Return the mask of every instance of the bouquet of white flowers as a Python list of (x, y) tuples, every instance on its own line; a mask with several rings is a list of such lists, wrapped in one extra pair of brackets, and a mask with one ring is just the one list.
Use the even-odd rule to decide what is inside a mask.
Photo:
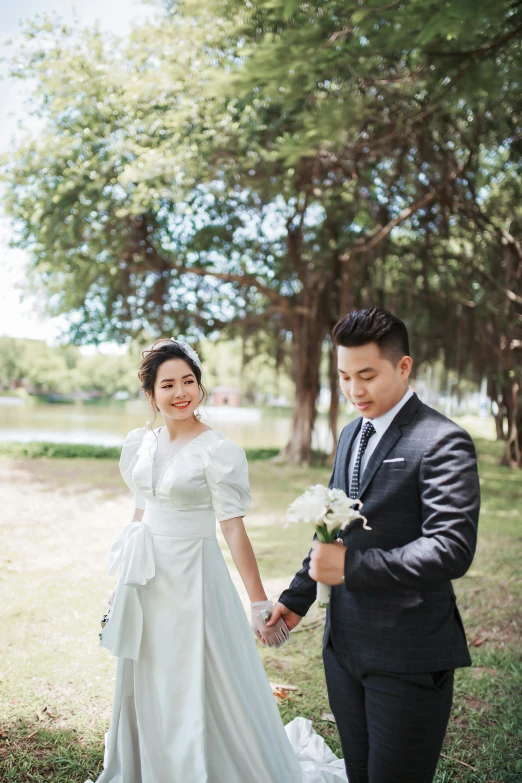
[[(287, 511), (287, 522), (292, 523), (303, 522), (314, 526), (319, 541), (323, 543), (334, 543), (338, 538), (340, 531), (358, 519), (362, 519), (364, 529), (371, 530), (367, 523), (367, 519), (358, 512), (363, 506), (362, 501), (349, 498), (342, 489), (331, 489), (319, 484), (312, 487), (292, 502)], [(320, 606), (324, 608), (330, 601), (331, 586), (317, 582), (317, 599)]]

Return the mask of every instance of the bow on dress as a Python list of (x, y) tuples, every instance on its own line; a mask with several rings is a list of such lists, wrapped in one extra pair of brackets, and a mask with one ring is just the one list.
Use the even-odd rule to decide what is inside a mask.
[(120, 575), (108, 622), (102, 632), (101, 645), (111, 651), (117, 657), (138, 660), (143, 628), (143, 613), (137, 588), (145, 586), (155, 575), (155, 564), (152, 538), (149, 528), (141, 522), (133, 522), (125, 527), (113, 543), (109, 551), (109, 574), (113, 574), (120, 569)]

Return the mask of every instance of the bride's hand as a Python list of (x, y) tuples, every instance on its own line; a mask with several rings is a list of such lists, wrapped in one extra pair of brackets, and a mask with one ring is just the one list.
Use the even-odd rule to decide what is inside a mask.
[(271, 627), (277, 623), (282, 618), (290, 631), (298, 625), (301, 621), (303, 617), (289, 610), (284, 604), (277, 602), (273, 608), (271, 618), (267, 623), (267, 627)]
[(271, 624), (269, 629), (267, 621), (272, 615), (273, 607), (271, 600), (251, 603), (251, 607), (252, 629), (254, 633), (264, 646), (275, 647), (281, 647), (289, 638), (289, 631), (282, 617), (276, 622)]

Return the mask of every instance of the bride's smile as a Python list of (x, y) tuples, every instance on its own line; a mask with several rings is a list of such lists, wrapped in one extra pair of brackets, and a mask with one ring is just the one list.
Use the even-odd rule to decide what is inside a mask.
[(178, 421), (190, 420), (201, 400), (201, 393), (195, 376), (187, 362), (179, 358), (175, 358), (165, 361), (158, 369), (158, 376), (156, 380), (154, 394), (156, 405), (165, 419), (174, 419)]

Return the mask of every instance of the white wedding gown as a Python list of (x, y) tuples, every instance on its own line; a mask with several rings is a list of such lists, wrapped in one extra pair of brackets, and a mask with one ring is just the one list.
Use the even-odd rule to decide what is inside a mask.
[(145, 508), (142, 521), (129, 524), (112, 545), (109, 556), (111, 571), (119, 570), (119, 579), (109, 621), (102, 634), (102, 645), (119, 658), (111, 723), (106, 742), (104, 770), (96, 783), (340, 783), (347, 780), (342, 761), (336, 759), (305, 719), (297, 718), (285, 730), (242, 605), (216, 539), (216, 522), (244, 515), (250, 498), (245, 452), (212, 429), (201, 434), (165, 463), (156, 483), (153, 473), (157, 434), (143, 428), (129, 432), (122, 451), (120, 467), (123, 478), (136, 495), (137, 508)]

